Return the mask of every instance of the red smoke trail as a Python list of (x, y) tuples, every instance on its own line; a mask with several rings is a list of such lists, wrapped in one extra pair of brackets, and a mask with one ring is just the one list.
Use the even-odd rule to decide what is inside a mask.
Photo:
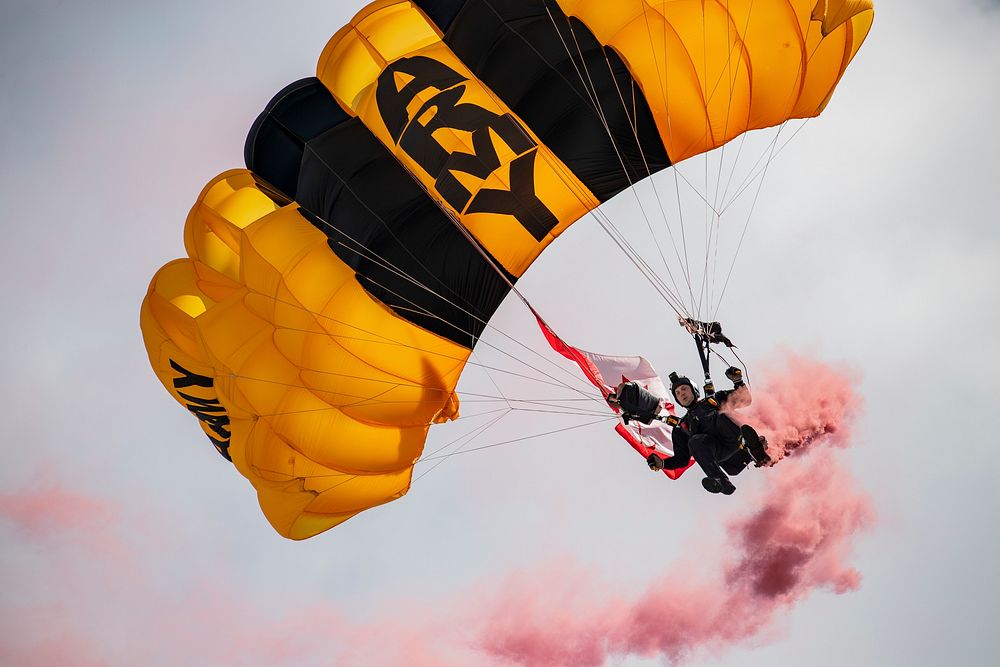
[(757, 472), (767, 479), (761, 498), (746, 498), (741, 506), (751, 509), (728, 522), (728, 538), (723, 550), (695, 553), (663, 574), (638, 600), (583, 600), (568, 591), (559, 598), (538, 602), (538, 590), (552, 590), (552, 581), (573, 581), (592, 589), (594, 580), (581, 572), (507, 587), (481, 638), (480, 647), (499, 661), (527, 665), (602, 666), (609, 658), (629, 655), (663, 657), (676, 664), (696, 652), (721, 650), (760, 637), (777, 615), (817, 589), (845, 593), (860, 586), (861, 575), (848, 564), (854, 535), (871, 523), (873, 515), (867, 496), (856, 490), (849, 474), (823, 446), (843, 447), (849, 445), (849, 423), (860, 405), (849, 377), (819, 363), (793, 357), (784, 373), (754, 389), (754, 408), (742, 415), (769, 438), (772, 453), (778, 461), (793, 451), (797, 455), (773, 468)]
[[(511, 575), (498, 587), (493, 576), (451, 599), (404, 601), (392, 597), (389, 610), (372, 619), (357, 619), (350, 609), (311, 600), (304, 602), (264, 592), (211, 563), (225, 563), (226, 551), (209, 551), (210, 558), (187, 560), (193, 542), (181, 532), (161, 536), (162, 544), (136, 532), (152, 511), (90, 498), (52, 480), (39, 480), (23, 492), (0, 494), (0, 538), (23, 538), (0, 604), (0, 663), (30, 666), (56, 664), (242, 664), (409, 665), (419, 667), (496, 664), (597, 666), (621, 656), (662, 657), (676, 664), (698, 654), (766, 641), (778, 617), (814, 591), (850, 592), (860, 585), (860, 575), (850, 564), (853, 537), (873, 520), (869, 504), (837, 459), (834, 448), (849, 445), (849, 425), (860, 406), (849, 376), (816, 362), (792, 358), (780, 375), (754, 385), (754, 406), (742, 415), (770, 439), (772, 455), (784, 456), (774, 468), (747, 471), (736, 480), (741, 488), (728, 502), (742, 511), (728, 521), (724, 546), (700, 547), (707, 539), (695, 535), (685, 559), (667, 566), (648, 555), (650, 586), (643, 595), (628, 597), (614, 578), (566, 566), (565, 559), (545, 569)], [(759, 496), (747, 492), (751, 476), (764, 484)], [(698, 483), (698, 475), (665, 485)], [(169, 517), (154, 523), (169, 526)]]
[(849, 446), (849, 422), (861, 408), (861, 402), (852, 389), (857, 379), (849, 374), (821, 363), (790, 355), (785, 362), (786, 368), (782, 374), (768, 378), (759, 386), (753, 386), (753, 403), (749, 408), (738, 413), (739, 418), (755, 427), (758, 432), (768, 440), (769, 453), (775, 462), (797, 450), (803, 450), (818, 441), (825, 445), (844, 447)]

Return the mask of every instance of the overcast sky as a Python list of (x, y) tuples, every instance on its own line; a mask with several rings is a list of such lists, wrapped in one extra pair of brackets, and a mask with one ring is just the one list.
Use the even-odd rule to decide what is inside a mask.
[[(304, 543), (283, 541), (262, 518), (250, 485), (214, 452), (193, 419), (168, 398), (149, 367), (138, 326), (139, 306), (152, 274), (183, 251), (183, 221), (203, 185), (223, 170), (241, 166), (245, 133), (268, 100), (287, 83), (312, 73), (323, 45), (364, 3), (357, 1), (277, 3), (139, 3), (38, 1), (0, 3), (0, 204), (2, 208), (0, 375), (3, 459), (0, 479), (0, 664), (380, 664), (392, 645), (416, 662), (452, 654), (494, 663), (460, 630), (507, 587), (572, 628), (578, 619), (566, 595), (671, 596), (667, 575), (716, 575), (730, 524), (753, 513), (753, 501), (779, 487), (783, 467), (745, 473), (733, 498), (706, 495), (692, 474), (674, 483), (651, 473), (605, 424), (449, 458), (417, 482), (409, 495)], [(833, 472), (874, 510), (843, 556), (861, 585), (841, 595), (821, 585), (736, 642), (710, 641), (686, 657), (685, 665), (993, 665), (1000, 659), (1000, 592), (996, 433), (1000, 277), (995, 120), (1000, 99), (1000, 3), (983, 0), (877, 0), (873, 31), (822, 117), (809, 123), (771, 165), (720, 314), (753, 374), (777, 378), (789, 352), (829, 365), (851, 381), (864, 406), (851, 421), (849, 446), (835, 450)], [(564, 337), (588, 350), (647, 356), (661, 372), (698, 370), (692, 348), (661, 304), (589, 218), (558, 239), (518, 285)], [(512, 415), (476, 439), (475, 447), (584, 422), (562, 416)], [(493, 323), (556, 361), (518, 301), (507, 300)], [(428, 448), (440, 447), (485, 422), (481, 417), (433, 429)], [(624, 229), (638, 222), (621, 197), (606, 207)], [(459, 388), (474, 392), (508, 380), (471, 375)], [(659, 657), (635, 653), (610, 657), (611, 664), (655, 664)], [(532, 386), (514, 382), (503, 391), (531, 393)], [(483, 341), (510, 346), (493, 331)]]

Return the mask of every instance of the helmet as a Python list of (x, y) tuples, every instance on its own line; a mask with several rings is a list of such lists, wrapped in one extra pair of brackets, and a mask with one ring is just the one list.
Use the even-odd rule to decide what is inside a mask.
[(671, 383), (671, 392), (676, 399), (676, 389), (682, 385), (686, 385), (690, 387), (696, 400), (700, 397), (700, 392), (693, 384), (689, 378), (685, 376), (680, 376), (675, 372), (671, 372), (669, 376)]

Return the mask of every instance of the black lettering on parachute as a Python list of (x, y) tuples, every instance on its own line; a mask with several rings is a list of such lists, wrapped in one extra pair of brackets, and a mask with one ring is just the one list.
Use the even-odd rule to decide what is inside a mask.
[[(223, 457), (232, 462), (228, 451), (231, 439), (231, 432), (228, 428), (230, 421), (225, 409), (213, 392), (211, 397), (199, 397), (180, 391), (181, 388), (198, 387), (210, 389), (214, 388), (214, 382), (212, 378), (194, 373), (186, 369), (172, 359), (169, 366), (182, 375), (173, 379), (173, 386), (177, 392), (178, 397), (185, 402), (185, 407), (202, 423), (202, 427), (212, 444)], [(212, 436), (213, 432), (218, 438)]]
[[(383, 121), (398, 146), (429, 174), (435, 177), (435, 187), (447, 203), (460, 212), (487, 213), (511, 215), (537, 240), (541, 240), (558, 224), (558, 220), (535, 194), (534, 167), (538, 146), (511, 114), (498, 114), (471, 103), (460, 103), (466, 90), (465, 77), (444, 64), (428, 57), (418, 56), (402, 59), (389, 65), (380, 77), (376, 99)], [(481, 189), (474, 199), (468, 188), (452, 172), (460, 172), (484, 180), (501, 166), (494, 135), (504, 142), (517, 157), (511, 163), (510, 190)], [(474, 153), (449, 152), (432, 136), (435, 131), (444, 128), (471, 132)], [(411, 118), (407, 109), (417, 96), (428, 88), (440, 91), (418, 109)], [(397, 80), (406, 81), (400, 89)]]

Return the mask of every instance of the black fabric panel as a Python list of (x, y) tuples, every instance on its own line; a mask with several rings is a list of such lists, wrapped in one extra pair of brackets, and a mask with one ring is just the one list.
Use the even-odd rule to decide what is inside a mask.
[[(468, 348), (473, 347), (488, 321), (509, 290), (509, 286), (361, 121), (353, 118), (309, 142), (301, 167), (297, 200), (312, 223), (330, 237), (330, 248), (358, 273), (359, 282), (371, 294), (407, 320)], [(507, 273), (512, 284), (516, 279)]]
[[(446, 24), (445, 42), (541, 139), (602, 202), (638, 181), (671, 165), (644, 96), (617, 53), (600, 45), (589, 28), (576, 19), (569, 20), (553, 0), (463, 0), (461, 9)], [(416, 2), (432, 19), (437, 14), (453, 14), (454, 0), (423, 0)], [(598, 106), (607, 121), (613, 141), (604, 126)]]
[[(361, 121), (345, 113), (317, 79), (309, 78), (292, 83), (276, 95), (253, 125), (244, 148), (246, 163), (264, 189), (279, 203), (297, 202), (304, 217), (328, 236), (331, 249), (358, 273), (357, 279), (364, 288), (406, 320), (471, 349), (510, 287)], [(503, 271), (512, 284), (517, 279)]]
[(260, 180), (285, 196), (289, 200), (295, 200), (300, 167), (306, 142), (350, 118), (341, 108), (317, 78), (309, 76), (287, 86), (274, 97), (253, 124), (246, 140), (244, 155), (246, 166)]
[(442, 32), (446, 32), (451, 23), (467, 0), (415, 0), (415, 4), (440, 28)]

